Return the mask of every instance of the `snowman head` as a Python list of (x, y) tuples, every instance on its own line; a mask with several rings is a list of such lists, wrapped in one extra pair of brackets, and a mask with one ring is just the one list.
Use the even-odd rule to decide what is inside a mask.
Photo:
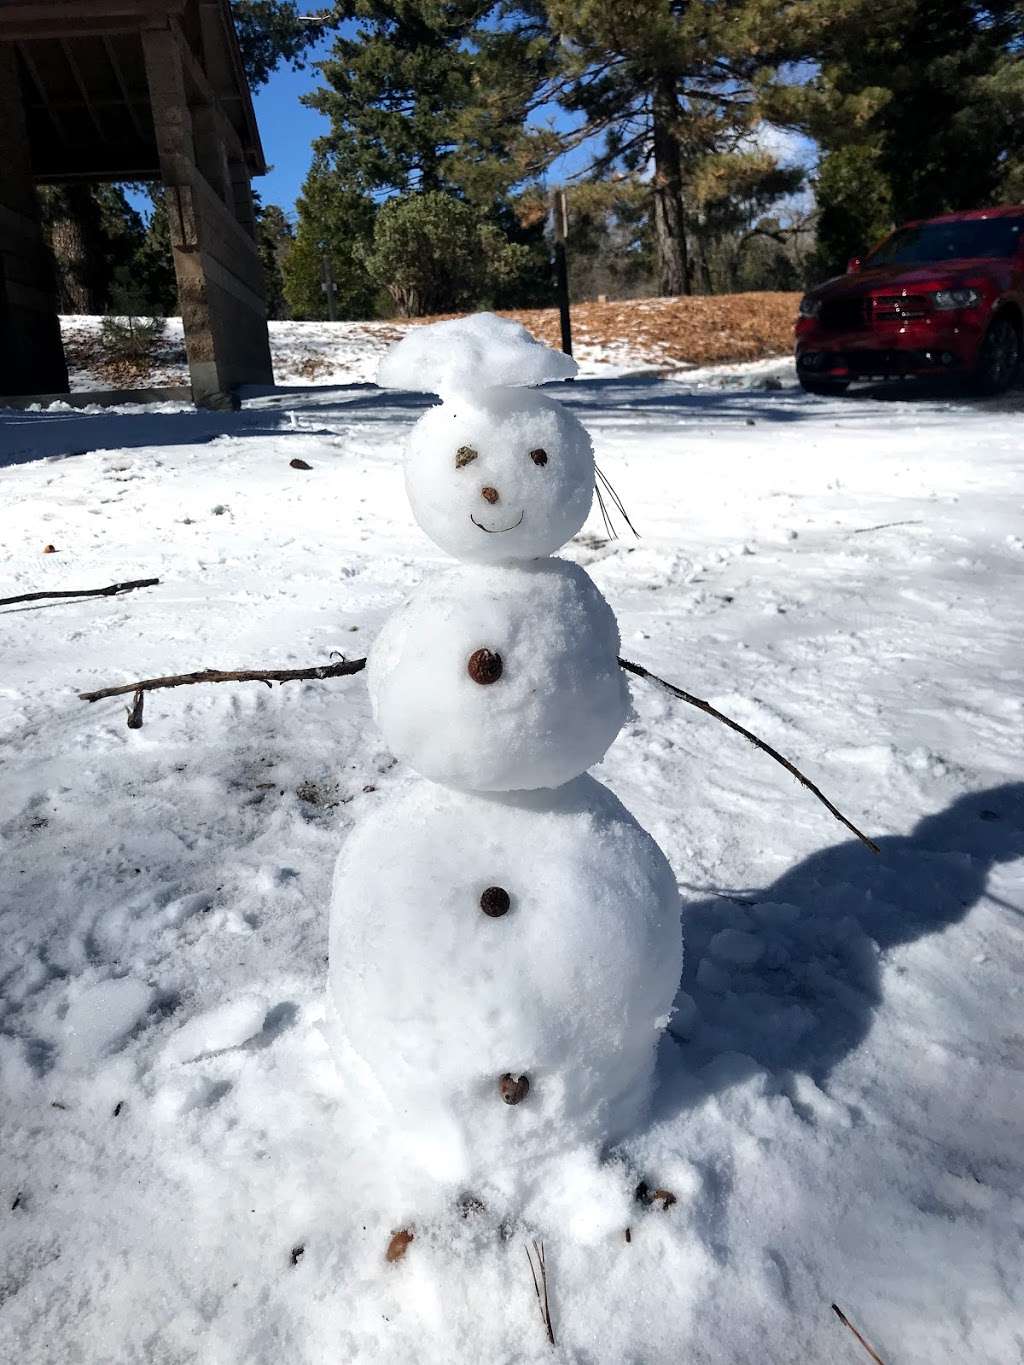
[(572, 359), (539, 344), (520, 325), (486, 314), (415, 328), (392, 349), (381, 366), (380, 382), (386, 386), (440, 393), (443, 405), (430, 409), (413, 428), (408, 447), (406, 486), (415, 518), (430, 539), (459, 559), (496, 564), (551, 555), (581, 528), (591, 508), (595, 464), (587, 431), (563, 405), (526, 387), (576, 373)]

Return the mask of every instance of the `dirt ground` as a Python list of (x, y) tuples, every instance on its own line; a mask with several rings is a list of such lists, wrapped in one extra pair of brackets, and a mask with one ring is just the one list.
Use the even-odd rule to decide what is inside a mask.
[[(574, 344), (586, 344), (609, 349), (625, 347), (663, 367), (733, 363), (787, 354), (793, 347), (793, 325), (797, 315), (800, 293), (759, 292), (731, 295), (642, 299), (575, 304), (571, 311)], [(559, 314), (556, 309), (510, 310), (501, 314), (521, 322), (542, 341), (556, 347), (560, 344)]]

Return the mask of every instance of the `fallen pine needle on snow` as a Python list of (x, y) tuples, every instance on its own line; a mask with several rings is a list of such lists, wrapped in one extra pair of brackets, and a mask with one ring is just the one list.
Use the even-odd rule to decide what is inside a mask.
[(60, 599), (99, 596), (113, 596), (146, 587), (157, 585), (160, 581), (157, 577), (116, 583), (101, 588), (63, 591), (39, 591), (0, 599), (0, 607), (23, 602), (47, 599)]
[(546, 1265), (543, 1241), (535, 1239), (526, 1250), (542, 1320), (545, 1328), (548, 1340), (553, 1348), (556, 1344), (551, 1318), (546, 1270)]
[(877, 1365), (885, 1365), (880, 1356), (876, 1353), (863, 1336), (834, 1302), (831, 1306), (833, 1311), (839, 1319), (850, 1331)]
[(708, 714), (743, 736), (756, 747), (766, 753), (787, 770), (825, 806), (835, 818), (847, 828), (874, 853), (880, 853), (878, 845), (853, 824), (799, 769), (770, 746), (744, 727), (715, 708), (709, 703), (653, 674), (642, 665), (620, 658), (618, 662), (622, 668), (659, 686), (673, 695)]

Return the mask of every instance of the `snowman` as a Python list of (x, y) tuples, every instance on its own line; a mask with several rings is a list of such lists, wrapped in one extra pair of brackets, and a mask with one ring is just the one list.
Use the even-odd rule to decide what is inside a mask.
[(415, 773), (349, 836), (337, 863), (331, 910), (329, 1016), (335, 1054), (386, 1132), (404, 1140), (403, 1156), (456, 1199), (468, 1191), (509, 1208), (582, 1153), (600, 1157), (641, 1123), (651, 1101), (657, 1045), (670, 1016), (682, 964), (677, 884), (663, 852), (611, 792), (585, 772), (602, 758), (630, 713), (614, 614), (584, 569), (553, 554), (581, 529), (592, 505), (595, 467), (588, 433), (565, 406), (531, 387), (575, 374), (573, 360), (542, 346), (516, 323), (484, 314), (414, 329), (393, 347), (380, 368), (381, 385), (440, 395), (410, 433), (404, 478), (413, 513), (424, 533), (459, 562), (422, 586), (385, 624), (368, 657), (367, 675), (374, 716), (390, 748)]

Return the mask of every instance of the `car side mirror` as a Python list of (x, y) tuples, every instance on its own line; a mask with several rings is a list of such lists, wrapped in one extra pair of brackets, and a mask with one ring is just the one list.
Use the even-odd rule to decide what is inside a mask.
[(858, 256), (854, 256), (849, 259), (847, 266), (847, 274), (855, 274), (861, 271), (863, 263), (862, 258)]

